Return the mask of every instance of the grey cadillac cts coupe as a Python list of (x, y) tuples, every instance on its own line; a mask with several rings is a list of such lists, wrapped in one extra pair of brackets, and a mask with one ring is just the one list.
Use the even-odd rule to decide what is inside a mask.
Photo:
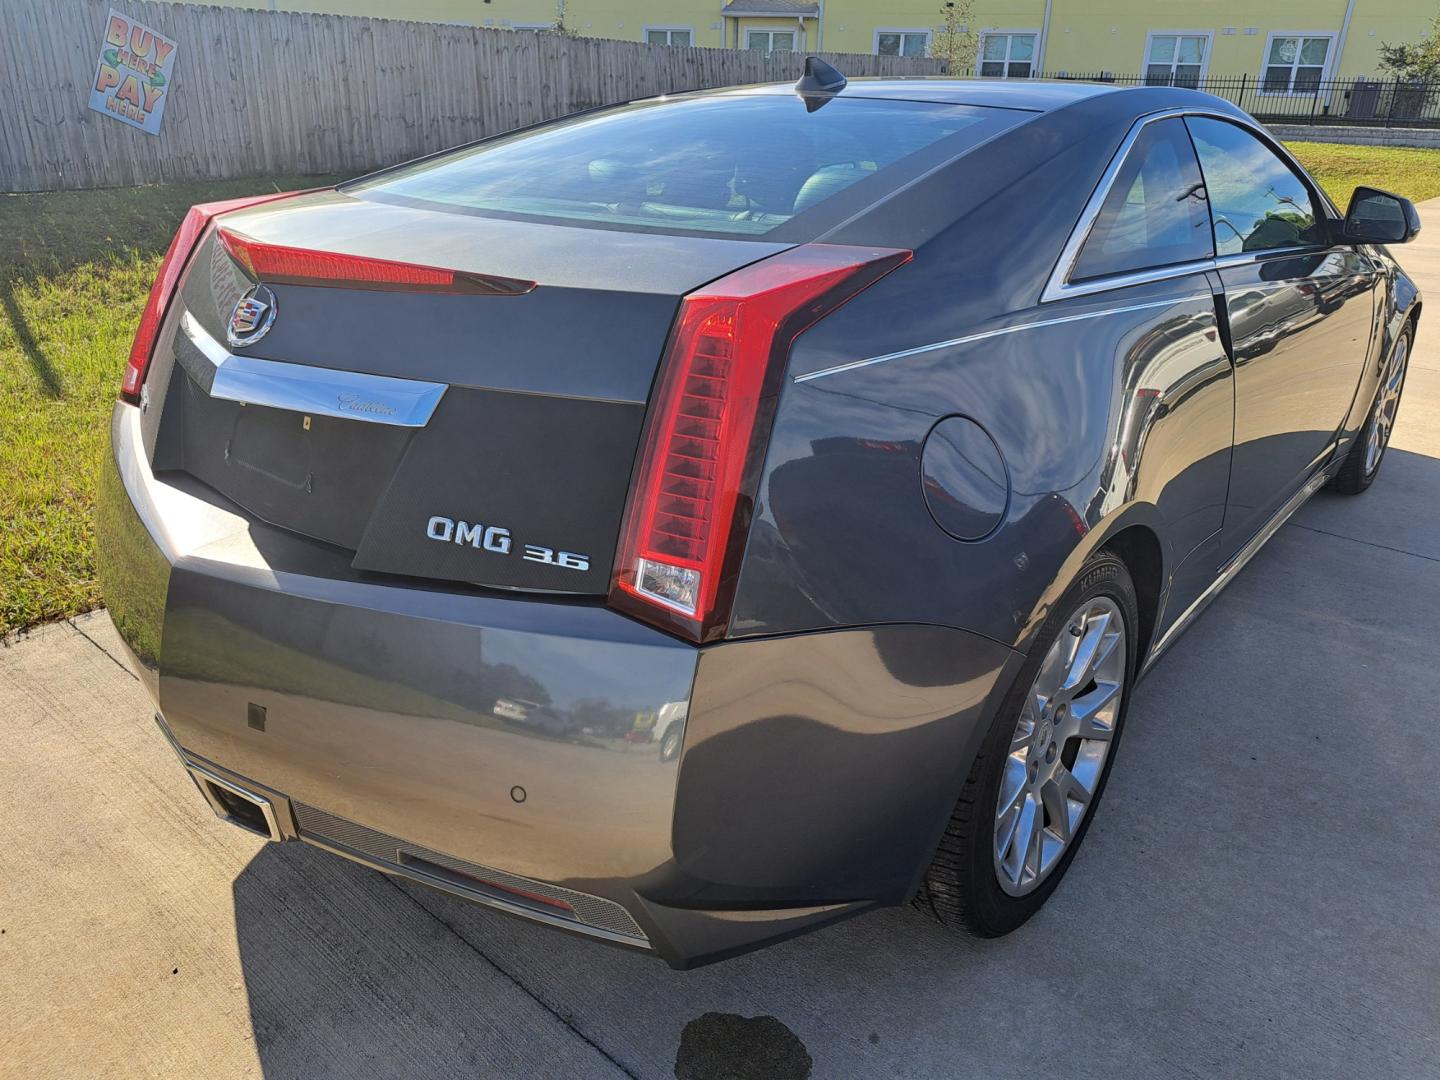
[(1053, 893), (1096, 814), (1136, 681), (1300, 504), (1321, 486), (1361, 493), (1385, 460), (1421, 299), (1383, 245), (1410, 240), (1419, 220), (1406, 200), (1362, 187), (1343, 214), (1270, 135), (1230, 104), (1186, 89), (950, 80), (852, 81), (811, 60), (802, 83), (685, 94), (589, 112), (483, 141), (330, 189), (193, 207), (166, 256), (128, 359), (100, 501), (101, 575), (111, 614), (155, 703), (160, 726), (216, 814), (276, 841), (298, 840), (506, 911), (653, 953), (679, 968), (712, 961), (873, 908), (913, 900), (944, 923), (985, 937), (1015, 930)]

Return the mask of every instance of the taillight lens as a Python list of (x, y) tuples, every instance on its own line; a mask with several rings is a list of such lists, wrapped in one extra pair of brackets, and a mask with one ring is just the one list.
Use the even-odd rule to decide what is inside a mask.
[(140, 394), (164, 317), (178, 285), (183, 270), (210, 221), (220, 214), (284, 198), (295, 193), (279, 193), (196, 205), (188, 210), (169, 246), (154, 280), (133, 341), (122, 384), (121, 398), (132, 404), (139, 404)]
[(536, 282), (377, 258), (301, 248), (259, 241), (227, 228), (220, 228), (219, 238), (229, 254), (255, 280), (273, 284), (287, 284), (368, 290), (483, 295), (522, 295), (536, 289)]
[(809, 244), (795, 248), (735, 272), (685, 297), (667, 345), (625, 516), (611, 590), (611, 604), (700, 642), (724, 633), (740, 544), (748, 527), (759, 463), (790, 345), (799, 334), (878, 279), (913, 257), (910, 251)]

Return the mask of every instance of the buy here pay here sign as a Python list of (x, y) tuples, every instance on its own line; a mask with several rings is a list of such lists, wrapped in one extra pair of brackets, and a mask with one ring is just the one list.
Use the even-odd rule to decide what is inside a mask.
[(108, 18), (89, 101), (89, 108), (153, 134), (158, 134), (172, 83), (177, 47), (177, 42), (111, 8)]

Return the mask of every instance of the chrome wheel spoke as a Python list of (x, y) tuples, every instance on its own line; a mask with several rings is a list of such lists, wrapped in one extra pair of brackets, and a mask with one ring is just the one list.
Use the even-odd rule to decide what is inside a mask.
[(1020, 823), (1023, 806), (1018, 802), (1006, 815), (997, 822), (996, 857), (999, 862), (1003, 864), (1006, 860)]
[(1374, 408), (1374, 413), (1366, 434), (1364, 466), (1367, 475), (1375, 471), (1392, 436), (1404, 383), (1408, 359), (1408, 343), (1403, 338), (1397, 345), (1388, 370), (1383, 380)]
[(1037, 882), (1041, 874), (1044, 837), (1044, 832), (1040, 818), (1041, 813), (1038, 801), (1036, 799), (1036, 809), (1032, 821), (1033, 826), (1026, 846), (1022, 884)]
[(1408, 344), (1403, 341), (1397, 346), (1395, 355), (1392, 361), (1392, 370), (1386, 382), (1386, 390), (1387, 398), (1392, 401), (1398, 399), (1405, 377), (1408, 358)]
[(1025, 756), (1012, 754), (1006, 761), (1002, 777), (1001, 789), (998, 807), (998, 813), (1001, 819), (1015, 808), (1024, 794), (1027, 785), (1028, 771)]
[(1062, 727), (1057, 727), (1057, 736), (1062, 735), (1066, 738), (1099, 739), (1109, 740), (1113, 735), (1113, 724), (1114, 706), (1118, 705), (1122, 688), (1121, 682), (1097, 679), (1093, 690), (1072, 700), (1069, 711), (1069, 722)]
[(1038, 853), (1040, 825), (1040, 805), (1038, 799), (1028, 793), (1020, 804), (1003, 851), (997, 847), (997, 861), (1001, 870), (1013, 886), (1024, 886), (1027, 870), (1032, 870), (1038, 865), (1032, 858)]
[(1110, 616), (1107, 611), (1087, 616), (1082, 623), (1083, 629), (1080, 639), (1061, 687), (1062, 692), (1073, 693), (1087, 684), (1095, 667), (1108, 655), (1107, 638)]
[(1046, 812), (1050, 830), (1065, 845), (1072, 838), (1089, 803), (1090, 794), (1067, 769), (1061, 766), (1042, 789), (1041, 796)]
[(1071, 663), (1069, 652), (1065, 646), (1070, 635), (1063, 633), (1048, 653), (1037, 675), (1027, 702), (1027, 707), (1039, 712), (1049, 707), (1062, 687)]
[(1013, 733), (1009, 752), (1013, 754), (1017, 751), (1025, 751), (1029, 746), (1033, 738), (1039, 716), (1043, 710), (1043, 706), (1036, 703), (1032, 694), (1022, 709), (1021, 717)]
[(1074, 780), (1090, 798), (1098, 789), (1099, 779), (1109, 754), (1109, 744), (1098, 740), (1085, 740), (1080, 743), (1069, 768)]

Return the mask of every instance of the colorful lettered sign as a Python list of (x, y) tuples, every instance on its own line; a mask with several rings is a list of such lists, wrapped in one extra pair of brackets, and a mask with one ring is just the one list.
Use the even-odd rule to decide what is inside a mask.
[(120, 13), (110, 9), (89, 100), (89, 107), (152, 134), (158, 134), (175, 67), (176, 42)]

